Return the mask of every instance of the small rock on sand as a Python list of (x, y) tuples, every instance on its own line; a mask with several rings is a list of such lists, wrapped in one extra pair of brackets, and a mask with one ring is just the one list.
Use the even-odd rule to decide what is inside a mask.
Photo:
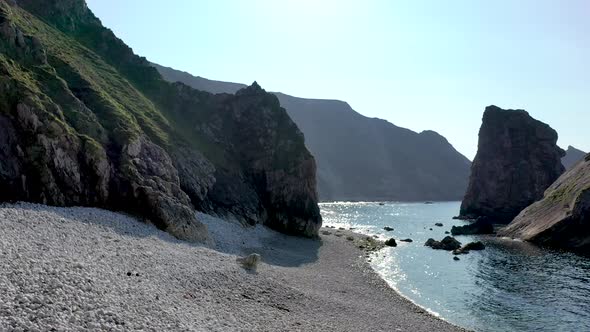
[(255, 271), (257, 270), (257, 266), (261, 259), (260, 255), (256, 253), (253, 253), (245, 257), (240, 257), (235, 260), (240, 264), (246, 269), (250, 270)]
[(393, 238), (391, 238), (387, 240), (386, 239), (385, 244), (386, 246), (395, 247), (397, 246), (396, 240)]

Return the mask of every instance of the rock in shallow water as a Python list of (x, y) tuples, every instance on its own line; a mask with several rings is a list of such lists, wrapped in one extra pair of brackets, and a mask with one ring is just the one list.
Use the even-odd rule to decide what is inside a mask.
[(471, 242), (458, 249), (452, 251), (454, 255), (465, 254), (469, 253), (472, 250), (476, 251), (483, 250), (485, 249), (485, 245), (480, 241), (475, 241), (477, 242)]
[(490, 221), (486, 218), (482, 217), (475, 222), (474, 223), (462, 226), (453, 226), (450, 232), (454, 235), (465, 235), (486, 234), (494, 234), (494, 228)]
[(444, 250), (451, 251), (457, 249), (461, 247), (461, 243), (454, 238), (450, 236), (446, 236), (443, 240), (439, 241), (433, 240), (435, 239), (430, 238), (426, 241), (425, 246), (431, 247), (433, 249), (440, 250)]
[(397, 245), (396, 240), (393, 238), (391, 238), (387, 240), (383, 243), (387, 246), (394, 247), (398, 246)]

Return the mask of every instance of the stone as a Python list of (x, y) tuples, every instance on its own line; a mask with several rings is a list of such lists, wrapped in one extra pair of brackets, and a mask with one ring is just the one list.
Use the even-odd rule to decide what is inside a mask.
[(532, 242), (540, 245), (579, 252), (583, 254), (590, 254), (590, 153), (546, 190), (544, 198), (523, 210), (509, 225), (498, 231), (498, 235)]
[(414, 241), (413, 240), (409, 238), (405, 239), (401, 239), (400, 242), (406, 242), (410, 243)]
[(491, 222), (488, 218), (482, 217), (476, 221), (470, 224), (462, 226), (453, 226), (451, 229), (451, 235), (465, 235), (488, 234), (494, 234), (494, 228)]
[(384, 230), (390, 232), (388, 231), (393, 231), (394, 229), (394, 228), (387, 226), (386, 226), (383, 228)]
[(471, 242), (465, 245), (460, 248), (453, 250), (453, 254), (455, 255), (466, 254), (470, 252), (472, 250), (476, 251), (483, 250), (485, 249), (485, 245), (480, 241), (475, 241), (477, 242)]
[(440, 241), (433, 240), (435, 239), (430, 238), (426, 241), (425, 246), (431, 247), (432, 249), (441, 250), (451, 251), (457, 249), (461, 247), (461, 243), (454, 238), (450, 236), (447, 236)]
[(460, 260), (460, 258), (455, 256), (454, 255), (453, 260), (458, 261)]
[(495, 223), (508, 223), (529, 205), (542, 198), (544, 191), (565, 171), (560, 159), (566, 154), (557, 145), (558, 133), (546, 124), (534, 119), (525, 110), (504, 110), (494, 106), (488, 106), (484, 112), (482, 125), (479, 134), (478, 152), (472, 165), (469, 185), (460, 208), (460, 216), (464, 218), (475, 219), (481, 216), (492, 218)]
[(391, 238), (387, 240), (383, 243), (387, 246), (392, 247), (396, 247), (397, 245), (396, 240), (393, 238)]
[(439, 227), (443, 227), (444, 225), (441, 223), (435, 223), (435, 226)]
[(256, 272), (255, 271), (257, 270), (258, 264), (261, 260), (261, 256), (257, 253), (253, 253), (245, 257), (238, 257), (236, 260), (237, 264), (238, 263), (244, 268), (248, 270)]

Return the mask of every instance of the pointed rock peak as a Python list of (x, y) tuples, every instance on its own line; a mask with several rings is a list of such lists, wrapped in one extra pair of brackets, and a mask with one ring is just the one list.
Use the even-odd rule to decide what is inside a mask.
[(266, 92), (255, 80), (251, 85), (236, 92), (236, 95), (256, 95), (261, 94)]

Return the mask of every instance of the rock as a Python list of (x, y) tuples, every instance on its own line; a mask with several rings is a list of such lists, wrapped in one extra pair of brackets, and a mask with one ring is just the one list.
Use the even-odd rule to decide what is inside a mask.
[(253, 253), (245, 257), (240, 257), (236, 259), (236, 262), (240, 264), (244, 268), (255, 272), (257, 269), (258, 264), (261, 260), (261, 256), (257, 253)]
[(483, 217), (470, 224), (462, 226), (453, 226), (451, 230), (452, 235), (465, 235), (486, 234), (494, 234), (494, 228), (490, 220), (484, 217)]
[(435, 223), (435, 226), (439, 227), (443, 227), (444, 225), (441, 223)]
[(455, 257), (454, 255), (453, 260), (458, 261), (460, 260), (460, 258), (456, 256)]
[(477, 251), (486, 249), (485, 248), (485, 245), (480, 241), (475, 241), (477, 242), (471, 242), (462, 247), (465, 250), (473, 250)]
[(406, 242), (410, 243), (414, 241), (413, 240), (409, 238), (405, 239), (401, 239), (400, 242)]
[(455, 255), (466, 254), (473, 250), (477, 251), (485, 249), (485, 245), (480, 241), (476, 241), (478, 242), (471, 242), (458, 249), (453, 250), (453, 254)]
[[(317, 201), (315, 160), (306, 147), (303, 135), (273, 94), (268, 93), (255, 83), (233, 95), (214, 95), (179, 84), (167, 83), (146, 60), (138, 56), (97, 19), (82, 0), (47, 1), (18, 0), (20, 8), (13, 10), (5, 5), (6, 0), (0, 2), (0, 48), (2, 52), (0, 98), (0, 201), (19, 200), (62, 206), (92, 206), (127, 212), (150, 220), (158, 227), (183, 240), (208, 243), (207, 229), (195, 217), (195, 210), (231, 217), (250, 224), (260, 223), (284, 233), (316, 238), (322, 221)], [(37, 29), (42, 25), (52, 26), (47, 29)], [(68, 54), (61, 52), (60, 48), (68, 48)]]
[(426, 241), (425, 246), (427, 246), (437, 250), (444, 250), (451, 251), (457, 249), (461, 247), (461, 243), (452, 237), (450, 236), (446, 236), (443, 240), (439, 241), (433, 240), (435, 239), (430, 238)]
[(345, 238), (349, 241), (353, 241), (354, 239), (354, 237), (352, 236), (348, 236)]
[(444, 234), (450, 234), (450, 232), (449, 231), (445, 231)]
[(329, 231), (324, 230), (323, 232), (322, 230), (322, 234), (325, 235), (329, 235), (333, 234)]
[(388, 231), (393, 231), (394, 229), (394, 228), (387, 226), (386, 226), (383, 228), (384, 230), (390, 232)]
[(590, 229), (589, 225), (590, 215), (590, 154), (583, 159), (570, 170), (564, 174), (553, 184), (546, 191), (543, 199), (526, 208), (507, 226), (499, 231), (498, 235), (525, 240), (546, 246), (577, 251), (585, 254), (590, 253)]
[(430, 228), (428, 229), (431, 231), (434, 229)]
[(485, 110), (479, 136), (478, 152), (472, 165), (470, 181), (460, 212), (461, 217), (471, 219), (484, 216), (494, 219), (494, 223), (508, 223), (521, 211), (534, 202), (542, 198), (544, 191), (565, 171), (560, 159), (566, 153), (556, 145), (558, 137), (556, 131), (547, 125), (534, 119), (525, 110), (504, 110), (494, 106), (489, 106)]
[(383, 243), (387, 246), (394, 247), (398, 246), (397, 245), (396, 240), (393, 238), (391, 238), (387, 240)]

